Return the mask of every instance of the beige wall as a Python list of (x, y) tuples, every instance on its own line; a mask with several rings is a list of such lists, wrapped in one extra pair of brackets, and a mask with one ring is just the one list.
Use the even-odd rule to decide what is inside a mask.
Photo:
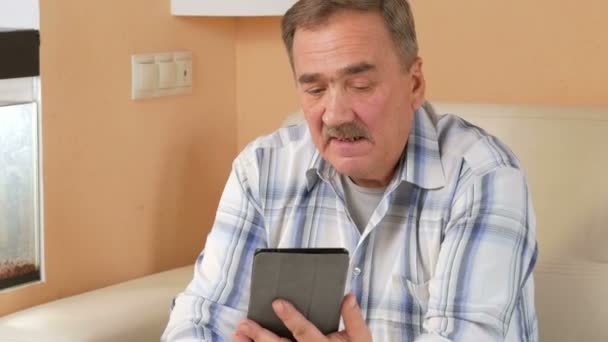
[(241, 18), (237, 20), (236, 48), (237, 94), (236, 100), (238, 134), (237, 139), (237, 145), (239, 149), (261, 134), (270, 132), (279, 125), (288, 113), (297, 109), (297, 100), (290, 67), (281, 39), (280, 28), (280, 18), (273, 17), (269, 18)]
[[(0, 315), (43, 302), (193, 262), (200, 249), (213, 218), (218, 199), (236, 151), (235, 80), (235, 19), (178, 18), (170, 16), (169, 0), (93, 1), (60, 1), (41, 1), (41, 65), (43, 93), (45, 238), (46, 283), (0, 293)], [(192, 50), (194, 58), (194, 95), (130, 101), (130, 54), (169, 51), (178, 49)]]
[[(603, 20), (608, 8), (608, 3), (601, 0), (567, 1), (563, 0), (515, 1), (501, 2), (481, 0), (459, 1), (440, 1), (412, 0), (417, 22), (421, 54), (425, 61), (424, 69), (427, 77), (429, 99), (442, 101), (563, 105), (608, 105), (606, 86), (608, 71), (605, 62), (608, 58), (608, 21)], [(237, 20), (237, 79), (238, 147), (242, 148), (251, 139), (276, 127), (286, 113), (297, 108), (289, 66), (280, 42), (280, 18), (248, 18)]]

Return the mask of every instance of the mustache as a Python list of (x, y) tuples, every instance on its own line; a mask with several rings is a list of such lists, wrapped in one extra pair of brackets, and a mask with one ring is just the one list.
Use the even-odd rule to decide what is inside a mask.
[(358, 138), (363, 138), (367, 139), (371, 141), (371, 137), (367, 129), (363, 126), (357, 123), (353, 122), (349, 122), (338, 126), (328, 126), (324, 125), (322, 129), (323, 140), (327, 142), (331, 138), (343, 139)]

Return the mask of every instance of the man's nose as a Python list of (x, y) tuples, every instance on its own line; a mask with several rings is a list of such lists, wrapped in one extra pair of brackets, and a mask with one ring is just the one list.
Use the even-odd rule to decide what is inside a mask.
[(326, 102), (325, 111), (322, 119), (325, 125), (335, 127), (345, 123), (348, 123), (354, 121), (355, 115), (350, 105), (350, 103), (346, 95), (339, 90), (334, 89), (329, 91)]

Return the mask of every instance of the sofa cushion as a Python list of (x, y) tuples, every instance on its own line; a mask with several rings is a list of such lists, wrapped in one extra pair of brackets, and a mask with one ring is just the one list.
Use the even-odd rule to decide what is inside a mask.
[(188, 266), (140, 278), (108, 287), (44, 304), (0, 318), (0, 342), (75, 342), (158, 341), (167, 323), (171, 303), (174, 296), (185, 289), (193, 274), (193, 266)]

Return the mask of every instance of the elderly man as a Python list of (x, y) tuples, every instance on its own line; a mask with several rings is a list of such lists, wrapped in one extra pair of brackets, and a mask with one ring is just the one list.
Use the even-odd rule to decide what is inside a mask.
[(537, 341), (537, 332), (532, 273), (537, 255), (535, 221), (526, 179), (515, 156), (495, 137), (453, 115), (437, 116), (425, 101), (425, 85), (411, 10), (407, 0), (300, 0), (286, 14), (282, 22), (283, 36), (292, 66), (301, 105), (307, 124), (287, 127), (252, 142), (237, 157), (219, 205), (216, 220), (196, 267), (194, 279), (176, 301), (163, 339), (173, 341), (199, 340), (278, 341), (282, 339), (245, 318), (248, 305), (252, 258), (257, 247), (344, 247), (351, 255), (347, 292), (341, 310), (344, 330), (325, 337), (288, 302), (276, 300), (273, 309), (298, 341)]

